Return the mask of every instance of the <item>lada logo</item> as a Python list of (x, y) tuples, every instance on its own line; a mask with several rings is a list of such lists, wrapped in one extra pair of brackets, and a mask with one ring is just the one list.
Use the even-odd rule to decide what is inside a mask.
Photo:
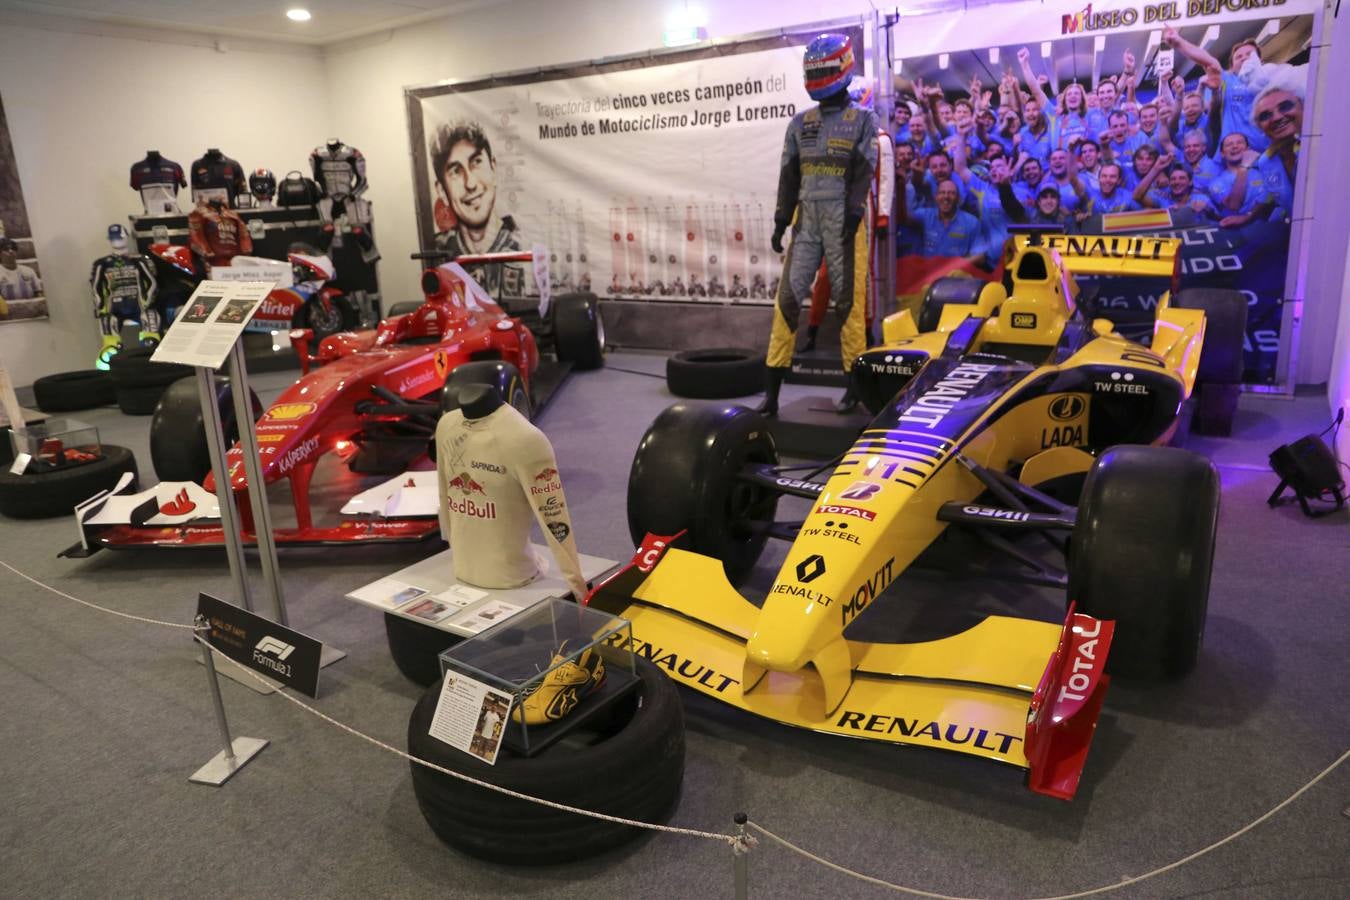
[(1085, 403), (1081, 397), (1069, 393), (1055, 398), (1049, 404), (1049, 415), (1056, 421), (1066, 421), (1076, 418), (1081, 415), (1085, 407)]

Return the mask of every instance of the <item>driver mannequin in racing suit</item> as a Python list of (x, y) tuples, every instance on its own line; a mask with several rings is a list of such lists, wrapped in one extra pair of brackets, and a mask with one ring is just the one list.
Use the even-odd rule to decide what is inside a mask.
[(363, 262), (372, 263), (380, 258), (368, 229), (371, 219), (370, 204), (359, 196), (367, 189), (364, 157), (358, 149), (347, 145), (337, 138), (330, 138), (324, 146), (315, 148), (310, 158), (313, 177), (325, 194), (317, 203), (322, 231), (333, 236), (330, 247), (341, 248), (344, 230), (353, 235), (361, 249)]
[[(797, 114), (788, 126), (782, 155), (772, 246), (775, 252), (783, 252), (782, 239), (790, 222), (794, 223), (792, 242), (784, 261), (784, 273), (779, 283), (767, 357), (765, 398), (759, 409), (765, 415), (777, 415), (779, 390), (791, 364), (796, 326), (802, 304), (810, 300), (812, 283), (823, 258), (825, 262), (834, 304), (842, 319), (841, 348), (844, 372), (850, 372), (854, 360), (865, 348), (867, 244), (855, 240), (864, 217), (877, 159), (877, 124), (872, 113), (851, 102), (847, 91), (854, 68), (853, 49), (846, 35), (824, 34), (809, 42), (804, 57), (806, 90), (820, 105)], [(851, 410), (857, 402), (850, 387), (835, 407), (842, 413)]]
[(537, 521), (556, 563), (575, 598), (584, 599), (588, 591), (576, 547), (553, 449), (547, 438), (516, 409), (505, 403), (492, 385), (470, 385), (459, 390), (459, 408), (444, 413), (435, 430), (441, 532), (452, 548), (455, 579), (467, 584), (494, 589), (515, 588), (531, 582), (547, 567), (530, 541), (531, 524)]
[[(881, 283), (877, 267), (881, 259), (880, 246), (888, 237), (889, 213), (893, 206), (895, 176), (893, 139), (887, 131), (879, 128), (877, 134), (877, 161), (872, 187), (869, 193), (867, 217), (855, 240), (865, 242), (868, 249), (867, 296), (865, 327), (869, 346), (874, 321), (880, 305), (879, 291)], [(823, 264), (813, 285), (806, 340), (801, 347), (802, 352), (812, 352), (830, 299), (830, 283)], [(868, 111), (874, 110), (874, 86), (870, 80), (855, 78), (849, 88), (850, 98)]]
[(161, 316), (155, 305), (157, 286), (154, 267), (150, 259), (138, 254), (131, 254), (127, 229), (119, 224), (112, 224), (106, 232), (113, 252), (95, 261), (91, 269), (90, 282), (93, 295), (95, 316), (99, 319), (102, 336), (102, 346), (96, 360), (96, 368), (107, 371), (111, 358), (121, 349), (120, 330), (123, 321), (134, 321), (140, 324), (140, 340), (143, 345), (152, 346), (160, 340)]

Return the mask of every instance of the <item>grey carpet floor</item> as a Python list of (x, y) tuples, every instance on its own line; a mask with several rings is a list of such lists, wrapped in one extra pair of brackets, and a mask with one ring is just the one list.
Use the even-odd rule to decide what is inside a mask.
[[(767, 723), (684, 690), (689, 754), (682, 797), (673, 824), (723, 832), (738, 811), (817, 854), (873, 876), (945, 894), (1003, 898), (1058, 894), (1111, 884), (1181, 858), (1253, 821), (1350, 748), (1350, 517), (1307, 521), (1292, 507), (1268, 510), (1270, 448), (1325, 425), (1325, 401), (1316, 395), (1287, 400), (1244, 395), (1234, 438), (1190, 442), (1221, 465), (1224, 495), (1208, 630), (1200, 666), (1189, 680), (1165, 688), (1112, 687), (1077, 800), (1065, 804), (1028, 793), (1016, 771), (957, 756), (826, 737)], [(186, 777), (219, 749), (203, 672), (185, 633), (109, 618), (0, 572), (0, 897), (731, 897), (733, 857), (723, 845), (664, 834), (646, 838), (601, 858), (530, 871), (483, 864), (440, 845), (418, 813), (405, 762), (332, 728), (282, 700), (222, 682), (235, 734), (267, 738), (272, 745), (223, 789), (192, 785)], [(281, 564), (291, 624), (349, 652), (348, 658), (323, 672), (319, 708), (360, 730), (400, 746), (419, 689), (399, 675), (389, 658), (380, 614), (342, 599), (343, 592), (423, 557), (428, 547), (282, 551)], [(630, 457), (647, 424), (671, 399), (660, 376), (661, 357), (614, 353), (608, 369), (573, 377), (538, 421), (555, 445), (581, 549), (620, 560), (632, 553), (623, 508)], [(1271, 820), (1200, 860), (1111, 897), (1350, 897), (1350, 767), (1343, 767)], [(189, 622), (198, 590), (230, 596), (223, 552), (103, 553), (82, 562), (54, 557), (76, 537), (69, 519), (0, 523), (0, 559), (73, 595), (137, 614)], [(889, 633), (955, 610), (968, 617), (1009, 611), (1052, 620), (1063, 608), (1054, 592), (908, 574), (867, 614), (868, 629)], [(892, 893), (845, 878), (773, 845), (763, 844), (749, 856), (751, 897), (882, 897)], [(103, 440), (132, 447), (149, 478), (148, 421), (105, 409), (79, 414), (102, 429)], [(764, 591), (783, 555), (767, 552), (747, 592)], [(274, 372), (254, 379), (266, 402), (293, 376)], [(823, 391), (789, 386), (784, 399)], [(273, 505), (284, 522), (284, 491)]]

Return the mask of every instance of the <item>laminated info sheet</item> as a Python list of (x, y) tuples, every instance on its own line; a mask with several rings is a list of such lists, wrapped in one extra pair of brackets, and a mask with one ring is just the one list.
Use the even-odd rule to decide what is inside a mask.
[(198, 286), (179, 313), (151, 358), (155, 362), (168, 362), (217, 369), (223, 365), (230, 351), (241, 336), (245, 326), (274, 287), (271, 281), (225, 282), (207, 280)]
[(476, 756), (490, 764), (494, 764), (508, 719), (513, 698), (510, 694), (493, 688), (458, 672), (452, 670), (446, 672), (437, 706), (429, 732), (431, 736), (458, 749)]

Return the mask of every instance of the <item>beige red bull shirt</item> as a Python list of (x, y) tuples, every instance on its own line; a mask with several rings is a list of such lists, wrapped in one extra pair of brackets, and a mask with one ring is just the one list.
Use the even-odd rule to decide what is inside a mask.
[(546, 436), (515, 409), (504, 404), (485, 417), (470, 420), (458, 409), (443, 415), (435, 431), (442, 535), (452, 547), (455, 578), (467, 584), (496, 589), (519, 587), (533, 580), (544, 566), (530, 543), (531, 525), (536, 521), (572, 592), (579, 598), (587, 593), (554, 453)]

